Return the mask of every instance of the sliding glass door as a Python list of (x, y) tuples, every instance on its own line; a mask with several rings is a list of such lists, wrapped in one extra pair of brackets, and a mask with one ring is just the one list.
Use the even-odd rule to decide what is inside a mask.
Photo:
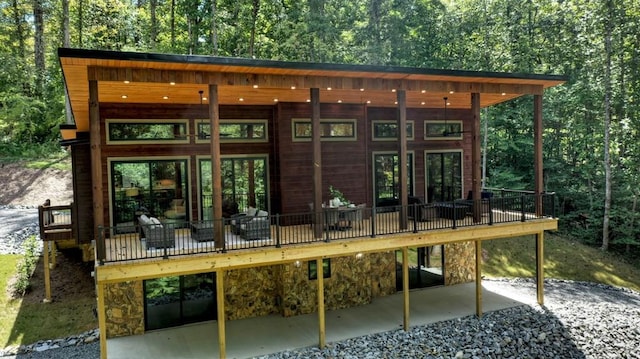
[(144, 281), (145, 315), (145, 329), (149, 330), (165, 328), (190, 323), (216, 319), (216, 310), (215, 273), (202, 273), (191, 275), (164, 277)]
[[(397, 153), (374, 153), (373, 158), (374, 188), (374, 202), (379, 206), (397, 205), (397, 201), (399, 197), (399, 185), (400, 181), (399, 168), (399, 159)], [(413, 153), (407, 153), (407, 170), (408, 176), (407, 181), (409, 197), (413, 195)]]
[(462, 198), (462, 151), (452, 151), (448, 152), (425, 152), (425, 163), (427, 194), (427, 200), (429, 203), (434, 202), (453, 201)]
[[(250, 207), (269, 211), (268, 194), (268, 173), (266, 156), (244, 156), (242, 157), (223, 157), (221, 162), (222, 172), (222, 184), (223, 216), (227, 217)], [(211, 163), (210, 159), (199, 159), (201, 207), (204, 219), (211, 219), (212, 207), (212, 196)]]
[(111, 212), (113, 225), (123, 228), (135, 224), (135, 216), (141, 213), (145, 213), (164, 221), (177, 222), (183, 222), (189, 219), (187, 160), (173, 160), (110, 160), (111, 206)]

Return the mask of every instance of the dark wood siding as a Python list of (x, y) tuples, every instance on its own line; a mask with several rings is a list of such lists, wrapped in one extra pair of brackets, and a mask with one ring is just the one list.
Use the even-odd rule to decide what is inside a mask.
[(83, 244), (90, 243), (94, 238), (93, 205), (91, 171), (91, 155), (89, 143), (85, 144), (72, 145), (71, 154), (73, 173), (74, 216), (73, 221), (76, 228), (76, 240), (78, 244)]

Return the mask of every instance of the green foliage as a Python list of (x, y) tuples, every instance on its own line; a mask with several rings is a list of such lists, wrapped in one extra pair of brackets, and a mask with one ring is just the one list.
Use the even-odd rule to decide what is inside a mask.
[(39, 244), (35, 236), (31, 236), (22, 244), (25, 252), (22, 258), (17, 262), (16, 272), (12, 286), (11, 292), (12, 292), (14, 296), (23, 296), (30, 288), (30, 279), (34, 271), (39, 258), (38, 246)]
[(68, 157), (69, 155), (60, 145), (57, 141), (53, 141), (40, 144), (36, 144), (25, 142), (16, 142), (0, 143), (0, 161), (5, 162), (13, 162), (23, 160), (37, 160), (42, 161), (49, 160), (48, 163)]

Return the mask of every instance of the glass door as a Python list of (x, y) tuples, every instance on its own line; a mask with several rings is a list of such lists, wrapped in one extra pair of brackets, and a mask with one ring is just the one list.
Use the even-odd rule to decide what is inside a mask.
[(192, 275), (163, 277), (144, 281), (145, 315), (145, 330), (151, 330), (165, 328), (191, 323), (216, 319), (217, 311), (215, 284), (215, 273), (202, 273)]
[[(221, 159), (222, 177), (223, 217), (227, 218), (231, 215), (252, 207), (268, 211), (269, 207), (268, 198), (268, 182), (267, 159), (265, 155), (255, 157), (229, 157)], [(203, 219), (212, 219), (211, 163), (210, 159), (201, 159), (199, 163), (201, 200)]]
[(111, 200), (111, 212), (113, 220), (113, 225), (123, 229), (135, 224), (136, 216), (142, 213), (159, 218), (164, 223), (181, 223), (189, 219), (189, 207), (187, 191), (188, 182), (187, 177), (187, 160), (144, 160), (128, 161), (110, 161), (112, 202)]
[(434, 202), (447, 202), (462, 198), (462, 151), (454, 151), (452, 152), (427, 152), (425, 155), (425, 163), (427, 194), (427, 200), (429, 203)]
[[(373, 170), (374, 174), (374, 199), (377, 207), (381, 207), (398, 205), (400, 176), (399, 178), (399, 162), (397, 153), (375, 153), (373, 158), (374, 166)], [(407, 153), (407, 172), (408, 176), (407, 183), (409, 196), (413, 196), (413, 153)]]

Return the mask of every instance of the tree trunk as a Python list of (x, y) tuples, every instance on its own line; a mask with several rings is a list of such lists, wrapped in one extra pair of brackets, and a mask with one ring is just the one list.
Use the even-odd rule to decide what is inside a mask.
[(175, 0), (171, 0), (170, 19), (170, 36), (171, 42), (170, 46), (175, 52), (175, 10), (176, 4)]
[(216, 20), (217, 16), (217, 0), (212, 0), (211, 7), (212, 12), (211, 15), (211, 37), (212, 51), (212, 55), (217, 56), (218, 54), (218, 41), (217, 24)]
[(41, 98), (43, 94), (45, 74), (45, 56), (44, 33), (44, 18), (42, 0), (33, 0), (33, 10), (35, 31), (34, 44), (35, 70), (35, 94), (37, 98)]
[(156, 49), (156, 44), (158, 32), (158, 28), (156, 12), (157, 4), (157, 0), (151, 0), (150, 3), (150, 38), (149, 40), (151, 49), (154, 50)]
[(257, 22), (257, 17), (259, 12), (260, 4), (260, 0), (253, 0), (252, 17), (251, 31), (250, 36), (249, 53), (249, 57), (254, 57), (254, 52), (255, 38)]
[(62, 46), (68, 48), (71, 46), (70, 41), (70, 30), (69, 7), (69, 0), (62, 0)]
[(609, 227), (611, 207), (611, 159), (610, 155), (611, 111), (611, 100), (612, 86), (611, 82), (612, 34), (612, 19), (613, 5), (612, 0), (607, 0), (607, 16), (605, 26), (605, 64), (604, 83), (605, 87), (604, 102), (604, 116), (605, 120), (604, 127), (604, 156), (605, 178), (605, 192), (604, 215), (603, 221), (602, 244), (601, 249), (606, 252), (609, 247)]

